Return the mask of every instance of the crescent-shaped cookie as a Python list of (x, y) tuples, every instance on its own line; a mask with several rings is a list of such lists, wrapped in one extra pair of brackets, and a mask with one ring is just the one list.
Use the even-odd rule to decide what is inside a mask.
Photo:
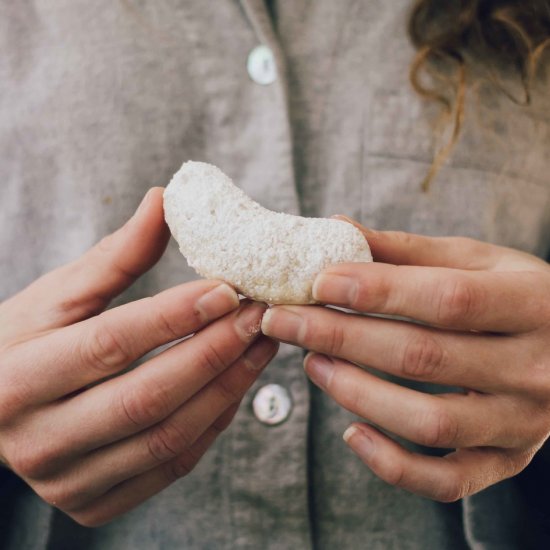
[(372, 258), (368, 244), (362, 233), (354, 226), (341, 220), (318, 218), (307, 218), (269, 211), (252, 200), (219, 169), (209, 164), (191, 161), (183, 164), (180, 170), (175, 174), (164, 192), (164, 209), (167, 223), (189, 265), (204, 277), (225, 280), (246, 297), (273, 304), (304, 304), (315, 303), (312, 297), (312, 285), (317, 274), (330, 264), (345, 262), (371, 262)]

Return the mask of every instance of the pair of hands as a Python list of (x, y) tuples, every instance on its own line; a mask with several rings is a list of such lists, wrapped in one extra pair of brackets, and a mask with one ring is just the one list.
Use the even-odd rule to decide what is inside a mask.
[[(388, 431), (420, 444), (458, 449), (442, 459), (409, 452), (369, 424), (355, 423), (344, 434), (349, 445), (377, 475), (390, 483), (441, 501), (453, 501), (521, 471), (549, 435), (550, 424), (550, 270), (547, 264), (527, 254), (463, 239), (433, 239), (398, 233), (365, 232), (378, 263), (333, 266), (317, 278), (314, 289), (317, 300), (362, 312), (399, 315), (428, 325), (344, 313), (321, 307), (274, 307), (264, 316), (265, 305), (239, 301), (233, 289), (214, 281), (199, 281), (175, 287), (158, 295), (102, 312), (111, 300), (158, 261), (170, 236), (162, 217), (162, 189), (151, 189), (131, 221), (75, 262), (46, 275), (0, 306), (0, 458), (43, 498), (86, 526), (97, 526), (129, 510), (190, 471), (233, 417), (241, 398), (276, 352), (278, 339), (316, 351), (306, 357), (305, 368), (311, 379), (345, 408)], [(361, 364), (406, 378), (469, 388), (465, 394), (427, 395), (384, 381), (356, 366)], [(171, 341), (174, 345), (131, 371), (125, 371), (136, 359)]]

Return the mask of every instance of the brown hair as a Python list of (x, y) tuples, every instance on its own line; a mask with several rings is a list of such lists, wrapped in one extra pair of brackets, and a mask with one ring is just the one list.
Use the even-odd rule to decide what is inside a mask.
[[(464, 119), (466, 92), (470, 84), (468, 66), (473, 63), (481, 65), (490, 80), (514, 102), (529, 105), (531, 100), (532, 87), (542, 55), (550, 42), (550, 0), (416, 0), (409, 19), (408, 33), (418, 51), (411, 65), (410, 78), (413, 88), (421, 97), (438, 102), (442, 106), (441, 121), (451, 123), (451, 135), (435, 153), (431, 167), (421, 187), (426, 191), (457, 143)], [(523, 91), (523, 97), (518, 98), (503, 86), (500, 76), (511, 72), (516, 74)]]

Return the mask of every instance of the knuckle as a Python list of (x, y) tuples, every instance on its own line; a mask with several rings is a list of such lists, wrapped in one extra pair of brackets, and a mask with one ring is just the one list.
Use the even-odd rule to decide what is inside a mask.
[(409, 377), (430, 380), (438, 378), (444, 362), (444, 350), (436, 339), (426, 334), (420, 334), (412, 337), (405, 345), (399, 360), (399, 370), (405, 375)]
[[(533, 358), (529, 357), (524, 363), (524, 368), (517, 371), (513, 371), (514, 375), (510, 380), (511, 384), (521, 392), (532, 397), (546, 415), (550, 415), (550, 363), (547, 356)], [(546, 349), (544, 353), (546, 355)]]
[(61, 300), (55, 307), (55, 313), (58, 317), (68, 321), (76, 322), (83, 319), (87, 319), (98, 314), (100, 312), (105, 308), (108, 302), (107, 297), (98, 295), (99, 296), (90, 296), (88, 300), (84, 301), (81, 296), (68, 296)]
[(29, 478), (31, 479), (39, 476), (42, 472), (43, 467), (41, 461), (35, 453), (20, 453), (17, 455), (9, 458), (9, 463), (12, 469), (23, 478)]
[(404, 487), (405, 483), (405, 470), (402, 464), (394, 463), (396, 464), (387, 464), (381, 476), (387, 483), (396, 487)]
[(109, 266), (118, 276), (123, 278), (130, 282), (134, 280), (140, 275), (139, 270), (133, 270), (117, 262), (118, 252), (122, 249), (121, 244), (122, 242), (121, 237), (128, 229), (128, 224), (117, 231), (106, 236), (99, 241), (96, 246), (91, 249), (92, 254), (91, 257), (92, 261), (97, 260), (98, 255), (101, 258), (97, 261), (104, 263), (106, 258)]
[(83, 501), (83, 492), (75, 487), (72, 487), (62, 480), (57, 480), (49, 483), (38, 489), (37, 492), (43, 500), (52, 506), (67, 511), (78, 506)]
[(229, 416), (228, 418), (225, 414), (220, 417), (210, 426), (210, 430), (214, 431), (215, 436), (217, 436), (224, 432), (228, 428), (231, 423), (233, 419), (234, 415)]
[(168, 483), (172, 483), (181, 478), (186, 476), (193, 470), (195, 463), (190, 463), (187, 456), (183, 456), (175, 459), (167, 463), (164, 467), (164, 473)]
[(35, 446), (34, 444), (28, 445), (29, 444), (22, 445), (18, 441), (18, 449), (12, 456), (8, 458), (11, 468), (18, 474), (25, 478), (32, 479), (40, 479), (47, 475), (52, 469), (54, 463), (58, 457), (58, 453), (53, 450)]
[(27, 396), (28, 392), (27, 388), (14, 384), (12, 384), (0, 392), (0, 426), (6, 426), (10, 425), (16, 421), (21, 413), (25, 410), (29, 401)]
[(470, 283), (464, 279), (458, 278), (444, 284), (438, 298), (437, 311), (437, 322), (443, 326), (461, 324), (466, 320), (470, 320), (474, 316), (481, 301), (478, 290)]
[(394, 239), (399, 242), (399, 244), (407, 248), (410, 248), (414, 243), (412, 234), (402, 231), (397, 231), (393, 232), (393, 234)]
[(480, 242), (468, 237), (456, 236), (458, 237), (449, 237), (447, 238), (450, 245), (453, 245), (456, 249), (469, 250), (476, 250), (480, 252), (485, 251), (484, 247), (480, 246)]
[(438, 238), (443, 242), (446, 242), (449, 248), (455, 250), (463, 259), (465, 269), (478, 269), (479, 265), (479, 258), (485, 258), (490, 259), (490, 255), (494, 254), (494, 250), (487, 245), (487, 244), (469, 237), (442, 237)]
[(430, 447), (454, 447), (456, 442), (458, 433), (458, 425), (455, 419), (440, 405), (433, 405), (428, 411), (424, 413), (419, 423), (418, 434), (418, 442), (423, 445)]
[(151, 431), (147, 439), (147, 447), (150, 454), (155, 461), (164, 462), (176, 458), (183, 447), (187, 447), (191, 443), (189, 435), (184, 432), (181, 428), (177, 428), (173, 425), (166, 424), (162, 424)]
[(502, 475), (503, 479), (515, 476), (524, 470), (528, 466), (536, 452), (536, 448), (530, 448), (511, 455), (505, 453)]
[(329, 330), (326, 341), (326, 346), (327, 352), (331, 355), (340, 356), (344, 348), (345, 344), (345, 333), (344, 328), (342, 324), (337, 323), (332, 325)]
[[(395, 308), (395, 288), (392, 286), (391, 277), (384, 277), (382, 278), (377, 278), (376, 281), (371, 281), (369, 288), (360, 289), (360, 299), (363, 304), (372, 304), (374, 311), (385, 312), (392, 312)], [(392, 269), (396, 272), (401, 271), (401, 266), (397, 266)]]
[(321, 351), (329, 355), (339, 356), (343, 352), (346, 342), (346, 337), (344, 327), (342, 323), (338, 321), (322, 322), (315, 322), (314, 320), (305, 318), (303, 321), (297, 337), (297, 342), (304, 347)]
[(232, 404), (239, 401), (242, 397), (242, 392), (235, 386), (222, 378), (217, 381), (215, 386), (217, 394), (221, 401), (227, 404)]
[(326, 390), (336, 402), (346, 409), (361, 416), (365, 416), (365, 405), (369, 400), (364, 388), (350, 380), (347, 376), (336, 376), (333, 374), (330, 375), (326, 385)]
[(470, 485), (469, 481), (461, 478), (457, 473), (448, 478), (446, 483), (438, 485), (432, 499), (442, 503), (452, 503), (460, 500), (471, 493)]
[(218, 376), (227, 366), (227, 362), (219, 352), (215, 344), (205, 343), (200, 352), (199, 360), (199, 364), (211, 371), (214, 376)]
[(159, 328), (166, 336), (172, 340), (176, 340), (182, 337), (182, 331), (176, 319), (171, 319), (166, 315), (165, 311), (162, 307), (158, 306), (154, 298), (149, 298), (150, 304), (154, 304), (155, 310), (155, 326)]
[(116, 244), (115, 234), (112, 233), (100, 239), (96, 246), (96, 252), (103, 254), (110, 254), (115, 250)]
[(172, 401), (167, 391), (157, 385), (149, 384), (135, 384), (123, 389), (119, 394), (120, 409), (125, 420), (128, 424), (140, 427), (148, 426), (157, 422), (168, 414), (172, 407)]
[(100, 527), (110, 522), (113, 518), (108, 516), (103, 512), (95, 507), (90, 509), (80, 510), (76, 512), (72, 512), (68, 514), (75, 522), (84, 527), (93, 528)]
[(120, 333), (110, 329), (102, 320), (101, 315), (97, 317), (98, 327), (92, 331), (84, 347), (82, 355), (84, 363), (90, 365), (102, 374), (115, 372), (122, 367), (128, 365), (132, 359), (127, 345), (124, 341)]
[(8, 390), (8, 391), (0, 393), (0, 426), (6, 426), (10, 424), (16, 417), (21, 405), (20, 400), (14, 396), (13, 392)]
[[(550, 434), (550, 407), (548, 403), (542, 405), (535, 401), (532, 404), (524, 409), (524, 417), (528, 423), (529, 429), (525, 429), (525, 423), (522, 423), (519, 431), (517, 435), (518, 436), (516, 448), (524, 449), (525, 457), (532, 447), (537, 447), (547, 440)], [(523, 456), (519, 452), (518, 457)], [(524, 448), (527, 444), (527, 449)]]
[(4, 379), (2, 385), (0, 385), (0, 426), (7, 426), (13, 423), (18, 423), (19, 415), (27, 409), (32, 401), (32, 396), (36, 393), (33, 389), (32, 382), (28, 376), (23, 375), (24, 367), (28, 364), (29, 360), (24, 353), (19, 355), (18, 350), (14, 349), (9, 350), (1, 349), (0, 365), (4, 373)]
[(315, 340), (319, 333), (319, 327), (313, 325), (312, 319), (308, 316), (304, 316), (301, 322), (299, 329), (295, 335), (295, 342), (303, 347), (310, 348), (315, 347)]
[(523, 471), (530, 464), (534, 457), (537, 451), (543, 444), (538, 444), (536, 447), (519, 454), (513, 464), (513, 468), (508, 477), (511, 477), (516, 475)]
[(218, 419), (218, 420), (213, 423), (210, 427), (209, 429), (217, 436), (224, 432), (227, 428), (229, 424), (225, 422), (223, 422)]

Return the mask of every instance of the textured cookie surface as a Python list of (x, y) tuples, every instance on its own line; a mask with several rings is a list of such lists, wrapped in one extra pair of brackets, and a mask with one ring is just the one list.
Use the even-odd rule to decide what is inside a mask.
[(244, 295), (256, 300), (274, 304), (301, 304), (314, 303), (311, 292), (315, 276), (327, 265), (344, 262), (370, 262), (372, 258), (368, 244), (362, 233), (352, 225), (341, 220), (302, 217), (269, 211), (253, 201), (216, 167), (205, 163), (189, 161), (174, 176), (164, 192), (164, 209), (167, 223), (189, 265), (204, 277), (225, 280)]

